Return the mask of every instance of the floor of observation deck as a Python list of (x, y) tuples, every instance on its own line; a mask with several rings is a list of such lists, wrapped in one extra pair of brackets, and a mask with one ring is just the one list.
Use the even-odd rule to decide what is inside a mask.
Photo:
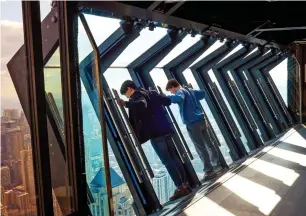
[(306, 127), (300, 125), (288, 131), (280, 137), (261, 149), (239, 164), (234, 164), (230, 170), (213, 183), (207, 186), (203, 186), (197, 189), (190, 195), (168, 204), (160, 211), (152, 215), (164, 215), (195, 216), (200, 215), (211, 216), (219, 216), (223, 215), (230, 216), (246, 216), (250, 215), (255, 216), (262, 215), (285, 216), (293, 215), (296, 216), (306, 216), (306, 207), (305, 203), (306, 197)]

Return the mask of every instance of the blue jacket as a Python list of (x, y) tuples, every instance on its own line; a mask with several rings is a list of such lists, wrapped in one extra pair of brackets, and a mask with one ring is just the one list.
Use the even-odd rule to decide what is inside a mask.
[(205, 91), (203, 90), (195, 90), (187, 88), (180, 88), (175, 95), (172, 95), (168, 96), (170, 99), (172, 103), (176, 103), (179, 107), (180, 113), (183, 123), (187, 125), (197, 121), (202, 120), (206, 117), (204, 117), (203, 109), (199, 101), (205, 98)]
[(169, 106), (171, 103), (170, 99), (166, 96), (160, 95), (154, 90), (146, 90), (138, 87), (128, 102), (126, 102), (126, 106), (129, 110), (129, 119), (137, 137), (140, 144), (144, 143), (150, 139), (159, 137), (174, 133), (173, 127), (171, 123), (166, 114), (165, 106)]

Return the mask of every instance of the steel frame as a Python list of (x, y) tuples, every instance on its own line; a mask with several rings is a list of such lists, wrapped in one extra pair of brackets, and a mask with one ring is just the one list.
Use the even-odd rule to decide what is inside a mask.
[(192, 72), (197, 81), (198, 85), (206, 91), (206, 96), (208, 104), (210, 107), (210, 109), (216, 108), (220, 116), (220, 118), (225, 120), (224, 122), (227, 130), (232, 141), (240, 158), (247, 156), (248, 154), (240, 138), (241, 135), (236, 124), (227, 107), (219, 91), (208, 75), (208, 71), (224, 57), (234, 49), (238, 44), (236, 43), (232, 43), (228, 42), (219, 48), (209, 56), (207, 56), (191, 67)]
[(285, 120), (286, 119), (289, 126), (289, 127), (293, 127), (295, 123), (294, 120), (289, 112), (287, 107), (275, 84), (269, 72), (275, 67), (288, 57), (287, 55), (279, 55), (277, 59), (261, 69), (260, 71), (263, 77), (265, 78), (267, 85), (271, 92), (274, 97), (277, 104), (278, 105), (285, 116)]
[(81, 89), (80, 76), (78, 68), (78, 55), (76, 51), (77, 43), (77, 27), (76, 29), (77, 15), (76, 4), (72, 2), (58, 2), (59, 37), (61, 68), (63, 104), (64, 119), (65, 139), (69, 178), (69, 186), (71, 183), (71, 203), (72, 207), (76, 213), (82, 215), (89, 214), (87, 204), (87, 197), (86, 193), (87, 187), (85, 171), (84, 148), (82, 116), (82, 110), (80, 94)]
[(32, 142), (33, 167), (34, 169), (35, 192), (37, 195), (38, 199), (36, 199), (37, 205), (37, 215), (53, 215), (53, 206), (52, 191), (51, 176), (48, 137), (46, 114), (46, 100), (44, 90), (43, 62), (42, 47), (42, 41), (40, 23), (40, 4), (37, 2), (22, 2), (25, 49), (25, 54), (27, 57), (26, 67), (29, 75), (28, 79), (29, 93), (29, 104), (30, 122)]
[[(179, 18), (173, 16), (152, 11), (153, 10), (144, 9), (118, 2), (104, 1), (105, 2), (81, 1), (78, 4), (80, 8), (84, 9), (84, 13), (99, 13), (109, 17), (124, 18), (128, 17), (137, 18), (145, 20), (153, 20), (165, 24), (169, 26), (174, 26), (178, 28), (192, 29), (198, 32), (206, 34), (205, 32), (208, 28), (212, 31), (217, 32), (220, 37), (226, 37), (239, 40), (257, 44), (262, 45), (267, 45), (268, 43), (267, 41), (233, 32), (216, 27)], [(271, 42), (270, 46), (277, 48), (286, 48), (278, 44)], [(87, 10), (88, 7), (91, 10)], [(92, 11), (96, 10), (96, 12)], [(100, 12), (97, 11), (100, 10)]]
[[(186, 36), (186, 32), (179, 32), (175, 30), (170, 30), (167, 35), (149, 49), (143, 54), (134, 61), (128, 65), (128, 69), (133, 79), (139, 83), (141, 87), (148, 88), (156, 88), (155, 84), (149, 73), (177, 44), (181, 42), (184, 37)], [(198, 187), (200, 184), (199, 180), (190, 161), (189, 162), (188, 151), (189, 149), (179, 127), (177, 126), (176, 119), (172, 119), (174, 125), (172, 126), (178, 131), (174, 134), (173, 138), (177, 148), (178, 148), (178, 153), (181, 157), (187, 174), (187, 178), (189, 178), (190, 185), (193, 187)], [(169, 114), (171, 115), (171, 113), (167, 114), (170, 123), (171, 122)], [(185, 143), (185, 148), (183, 147)]]
[(260, 63), (256, 65), (249, 70), (249, 72), (251, 76), (254, 80), (263, 97), (265, 98), (268, 103), (270, 109), (274, 114), (274, 116), (280, 128), (284, 131), (289, 127), (282, 112), (282, 111), (277, 104), (275, 100), (272, 96), (272, 94), (260, 72), (260, 69), (264, 67), (277, 59), (278, 57), (277, 55), (273, 53), (273, 55), (272, 55)]
[(263, 140), (266, 141), (266, 139), (270, 139), (275, 137), (275, 134), (269, 123), (269, 121), (266, 115), (263, 111), (261, 105), (257, 102), (257, 98), (254, 94), (249, 91), (251, 91), (247, 83), (246, 79), (245, 81), (243, 75), (241, 78), (238, 74), (237, 76), (237, 71), (249, 64), (253, 61), (257, 59), (262, 53), (260, 50), (258, 50), (240, 59), (238, 59), (229, 65), (230, 71), (232, 76), (235, 81), (238, 88), (242, 95), (242, 97), (248, 108), (252, 114), (260, 131), (263, 136)]
[(253, 118), (241, 96), (239, 93), (239, 90), (235, 82), (232, 82), (230, 77), (227, 75), (227, 71), (231, 69), (228, 65), (233, 62), (233, 61), (244, 57), (248, 50), (246, 47), (242, 47), (241, 49), (231, 55), (221, 62), (215, 65), (212, 69), (227, 100), (233, 112), (241, 126), (242, 130), (246, 137), (252, 137), (253, 141), (255, 145), (251, 150), (253, 150), (263, 145), (263, 141), (262, 141), (260, 136), (257, 132), (258, 128)]
[(277, 120), (271, 111), (267, 102), (263, 96), (262, 95), (249, 71), (254, 66), (259, 64), (266, 59), (272, 56), (273, 55), (272, 51), (267, 53), (267, 50), (263, 50), (261, 55), (259, 55), (245, 65), (242, 66), (235, 70), (236, 73), (239, 78), (244, 85), (246, 92), (248, 92), (248, 96), (252, 99), (253, 106), (257, 108), (256, 109), (258, 113), (262, 118), (263, 122), (267, 125), (266, 128), (270, 130), (273, 129), (275, 135), (279, 134), (283, 132), (277, 123)]

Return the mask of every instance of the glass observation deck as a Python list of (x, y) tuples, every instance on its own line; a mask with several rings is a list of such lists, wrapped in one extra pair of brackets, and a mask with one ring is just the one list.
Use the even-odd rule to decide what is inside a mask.
[[(87, 3), (76, 12), (70, 8), (65, 11), (62, 3), (58, 3), (41, 23), (42, 32), (43, 78), (45, 95), (50, 168), (51, 190), (60, 210), (53, 215), (67, 215), (78, 213), (82, 208), (93, 216), (108, 215), (212, 215), (235, 215), (242, 212), (229, 207), (240, 204), (254, 209), (254, 214), (263, 215), (270, 214), (288, 191), (303, 174), (297, 172), (291, 167), (284, 166), (284, 160), (305, 168), (305, 129), (301, 124), (300, 90), (296, 78), (300, 75), (299, 66), (295, 58), (291, 53), (274, 48), (206, 34), (153, 21), (121, 16)], [(167, 170), (149, 141), (140, 146), (134, 135), (128, 119), (128, 110), (116, 104), (117, 93), (125, 80), (133, 80), (137, 86), (147, 89), (161, 89), (167, 96), (166, 85), (168, 80), (175, 78), (182, 86), (205, 90), (205, 98), (200, 102), (207, 120), (210, 133), (210, 141), (217, 147), (222, 167), (229, 171), (207, 184), (202, 182), (203, 164), (181, 119), (178, 106), (173, 104), (164, 110), (175, 132), (173, 138), (176, 148), (176, 153), (182, 161), (193, 193), (173, 202), (169, 201), (176, 188)], [(24, 45), (7, 65), (27, 118), (31, 120), (31, 115), (28, 91), (24, 93), (23, 86), (28, 86), (26, 77), (30, 76), (26, 68), (25, 52), (28, 48)], [(272, 182), (276, 182), (282, 189), (275, 186)], [(123, 100), (129, 100), (124, 96), (120, 96)], [(60, 17), (54, 19), (55, 13)]]

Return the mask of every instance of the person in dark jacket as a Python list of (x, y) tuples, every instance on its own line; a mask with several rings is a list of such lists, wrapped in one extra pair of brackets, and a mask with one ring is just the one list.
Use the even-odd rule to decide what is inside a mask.
[(151, 141), (152, 146), (167, 170), (177, 188), (174, 194), (170, 199), (170, 201), (175, 200), (190, 193), (190, 189), (186, 180), (186, 174), (182, 163), (176, 152), (172, 137), (174, 130), (165, 113), (164, 106), (169, 106), (171, 103), (170, 99), (165, 96), (159, 94), (153, 90), (146, 90), (142, 88), (137, 88), (134, 82), (130, 80), (126, 80), (121, 86), (120, 93), (130, 99), (127, 101), (120, 99), (117, 100), (118, 104), (126, 107), (129, 111), (129, 119), (140, 144), (142, 144), (149, 140)]
[(210, 137), (211, 135), (210, 133), (207, 119), (205, 119), (204, 112), (199, 101), (205, 98), (205, 91), (201, 90), (195, 90), (187, 88), (182, 88), (178, 81), (175, 79), (170, 79), (166, 86), (166, 90), (171, 92), (173, 95), (168, 96), (172, 103), (178, 104), (180, 112), (181, 117), (183, 122), (186, 126), (188, 133), (191, 139), (195, 146), (195, 148), (203, 163), (204, 167), (204, 175), (203, 179), (208, 180), (215, 177), (216, 175), (221, 173), (223, 169), (220, 164), (219, 155), (215, 145), (211, 141)]

